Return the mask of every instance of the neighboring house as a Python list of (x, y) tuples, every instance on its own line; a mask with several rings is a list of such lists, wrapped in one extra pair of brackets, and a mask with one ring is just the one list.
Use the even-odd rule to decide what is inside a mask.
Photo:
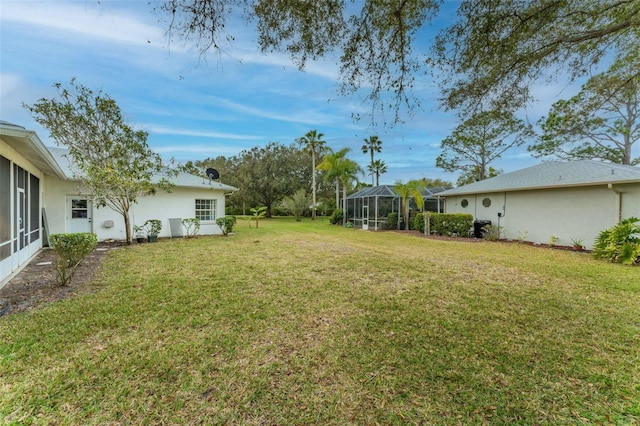
[[(56, 233), (89, 232), (96, 233), (99, 241), (125, 239), (124, 220), (120, 214), (107, 207), (97, 208), (74, 176), (65, 149), (46, 147), (35, 132), (0, 120), (0, 283), (31, 259), (47, 242), (48, 235)], [(222, 234), (221, 230), (215, 223), (216, 218), (225, 216), (225, 196), (237, 189), (213, 180), (180, 172), (177, 176), (164, 176), (175, 184), (170, 193), (158, 189), (155, 195), (140, 197), (137, 203), (132, 205), (130, 212), (132, 225), (142, 225), (147, 219), (160, 219), (163, 226), (160, 237), (182, 236), (182, 228), (179, 224), (180, 219), (197, 217), (201, 219), (200, 235)], [(163, 174), (157, 174), (154, 179), (158, 182)]]
[(581, 240), (587, 249), (591, 249), (595, 239), (600, 232), (617, 224), (620, 220), (631, 217), (640, 217), (640, 168), (589, 160), (567, 162), (552, 161), (445, 191), (439, 194), (445, 198), (446, 213), (471, 213), (476, 220), (488, 220), (501, 228), (501, 238), (520, 239), (541, 244), (547, 244), (553, 241), (558, 245), (570, 246), (574, 240)]
[[(347, 221), (353, 223), (355, 228), (378, 230), (386, 229), (386, 224), (388, 213), (399, 213), (401, 209), (401, 198), (391, 185), (381, 185), (373, 187), (366, 187), (346, 197)], [(426, 188), (421, 190), (424, 202), (423, 211), (443, 212), (444, 203), (436, 196), (446, 188), (438, 187)], [(418, 211), (414, 199), (410, 198), (409, 203), (412, 217)], [(400, 220), (397, 225), (400, 226)]]

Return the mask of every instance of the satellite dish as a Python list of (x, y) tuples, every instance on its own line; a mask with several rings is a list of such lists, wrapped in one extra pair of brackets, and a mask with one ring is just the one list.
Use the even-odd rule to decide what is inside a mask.
[(208, 168), (206, 171), (206, 175), (210, 178), (208, 179), (217, 179), (221, 176), (219, 176), (219, 172), (216, 169), (212, 168)]

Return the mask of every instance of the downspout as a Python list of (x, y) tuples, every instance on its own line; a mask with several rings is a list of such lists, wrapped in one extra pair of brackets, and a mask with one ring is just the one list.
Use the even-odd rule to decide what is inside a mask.
[(507, 194), (505, 190), (504, 195), (504, 197), (502, 211), (497, 213), (498, 219), (498, 225), (497, 223), (498, 229), (498, 237), (500, 238), (501, 234), (500, 236), (500, 224), (501, 218), (506, 216), (506, 204)]
[(608, 189), (614, 192), (616, 196), (615, 207), (615, 211), (616, 223), (619, 223), (622, 219), (622, 191), (616, 188), (613, 184), (609, 183), (608, 185)]

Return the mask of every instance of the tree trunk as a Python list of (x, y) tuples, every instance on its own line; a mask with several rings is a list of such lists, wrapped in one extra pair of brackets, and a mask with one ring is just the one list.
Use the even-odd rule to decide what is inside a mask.
[(312, 151), (312, 220), (315, 221), (316, 217), (316, 176), (315, 155), (315, 151)]
[(343, 210), (343, 226), (346, 225), (347, 212), (346, 205), (346, 185), (343, 185), (343, 196), (342, 200)]
[(131, 228), (129, 213), (128, 209), (122, 212), (122, 214), (124, 219), (126, 232), (125, 234), (126, 242), (127, 246), (132, 244)]

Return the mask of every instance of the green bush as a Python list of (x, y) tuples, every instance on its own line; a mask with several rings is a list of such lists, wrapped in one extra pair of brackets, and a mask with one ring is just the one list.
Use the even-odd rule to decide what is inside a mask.
[[(462, 214), (458, 213), (454, 214), (440, 213), (430, 213), (430, 232), (433, 234), (451, 236), (468, 237), (473, 224), (473, 216), (470, 214)], [(424, 232), (424, 220), (421, 213), (414, 218), (414, 223), (421, 232)]]
[(158, 236), (162, 228), (162, 223), (160, 220), (156, 219), (149, 219), (143, 225), (146, 230), (148, 236)]
[(223, 235), (227, 236), (231, 232), (237, 221), (235, 216), (226, 216), (216, 219), (216, 223), (221, 229), (223, 233)]
[(329, 219), (331, 224), (337, 224), (341, 225), (343, 221), (344, 214), (342, 209), (336, 209), (332, 214)]
[(199, 218), (184, 218), (181, 222), (185, 230), (185, 237), (190, 238), (196, 235), (200, 228), (201, 223)]
[(49, 240), (56, 255), (56, 281), (63, 286), (67, 285), (73, 277), (78, 266), (83, 259), (94, 250), (97, 244), (97, 238), (96, 234), (90, 233), (70, 233), (66, 234), (54, 234), (50, 235)]
[(633, 217), (623, 220), (613, 227), (603, 231), (599, 234), (595, 241), (593, 253), (595, 258), (606, 260), (613, 263), (631, 264), (640, 263), (640, 219)]
[(397, 229), (399, 216), (397, 212), (392, 212), (387, 215), (386, 222), (387, 229), (391, 229), (393, 230)]

